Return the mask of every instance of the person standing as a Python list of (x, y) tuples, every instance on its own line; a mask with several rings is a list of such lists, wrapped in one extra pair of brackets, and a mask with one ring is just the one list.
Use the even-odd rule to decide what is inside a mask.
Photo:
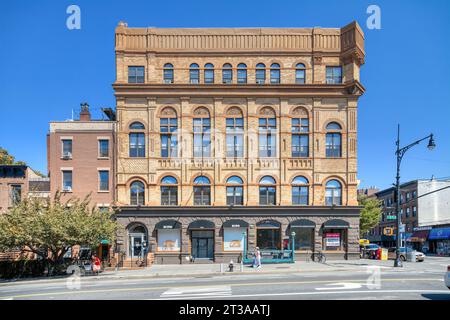
[(99, 258), (96, 254), (94, 254), (92, 260), (93, 260), (92, 269), (94, 273), (98, 273), (96, 274), (98, 275), (101, 268), (101, 260)]
[(255, 260), (256, 268), (260, 268), (261, 266), (261, 253), (258, 246), (257, 248), (256, 246), (255, 256)]

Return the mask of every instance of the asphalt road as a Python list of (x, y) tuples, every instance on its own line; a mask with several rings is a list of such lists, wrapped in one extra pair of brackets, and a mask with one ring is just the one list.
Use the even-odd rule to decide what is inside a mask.
[(178, 300), (191, 299), (196, 300), (219, 299), (247, 299), (251, 300), (280, 299), (313, 299), (360, 300), (383, 299), (392, 300), (399, 299), (414, 300), (418, 299), (435, 300), (450, 300), (450, 290), (444, 285), (444, 266), (448, 261), (435, 260), (418, 264), (415, 270), (396, 269), (392, 270), (374, 269), (351, 272), (346, 271), (273, 274), (254, 274), (180, 278), (105, 279), (96, 279), (87, 277), (62, 279), (55, 281), (36, 280), (23, 282), (5, 283), (0, 284), (0, 299), (10, 300), (31, 299), (53, 299), (84, 300), (125, 299)]

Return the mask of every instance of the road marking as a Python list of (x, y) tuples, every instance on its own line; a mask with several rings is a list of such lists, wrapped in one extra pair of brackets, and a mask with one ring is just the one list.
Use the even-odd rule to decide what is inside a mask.
[(166, 291), (160, 295), (161, 298), (170, 299), (175, 298), (190, 299), (194, 299), (199, 297), (212, 296), (232, 296), (231, 286), (213, 286), (215, 287), (199, 288), (172, 288)]
[[(159, 287), (150, 287), (128, 288), (111, 288), (105, 289), (83, 290), (75, 290), (56, 292), (38, 293), (7, 296), (0, 297), (0, 299), (11, 298), (24, 298), (45, 296), (60, 295), (67, 295), (96, 293), (125, 292), (147, 291), (156, 290), (168, 289), (173, 288), (170, 286), (163, 286)], [(382, 282), (409, 281), (433, 281), (444, 282), (444, 278), (393, 278), (391, 279), (383, 279)], [(337, 280), (319, 280), (315, 281), (301, 281), (279, 282), (275, 284), (279, 285), (306, 284), (333, 283)], [(241, 283), (229, 284), (232, 286), (238, 286), (236, 287), (245, 286), (273, 285), (273, 282), (256, 282), (254, 283)], [(187, 288), (191, 287), (192, 288), (209, 287), (211, 286), (199, 285), (189, 285), (182, 287)], [(351, 279), (347, 280), (341, 280), (344, 282), (361, 282), (361, 279), (356, 280)]]
[(326, 285), (329, 286), (335, 286), (333, 287), (328, 287), (314, 288), (317, 290), (343, 290), (354, 289), (358, 289), (362, 287), (362, 284), (355, 283), (351, 283), (342, 282), (338, 283), (331, 283)]
[[(333, 291), (319, 292), (301, 292), (279, 293), (274, 293), (260, 294), (256, 293), (252, 294), (242, 294), (232, 295), (231, 298), (263, 297), (283, 296), (312, 295), (319, 295), (338, 294), (342, 294), (345, 292), (339, 291)], [(347, 291), (344, 293), (354, 294), (371, 293), (407, 293), (441, 293), (448, 294), (450, 298), (449, 290), (419, 290), (416, 289), (412, 290), (363, 290)], [(226, 296), (216, 296), (196, 297), (196, 299), (208, 299), (219, 298), (224, 297), (229, 299), (231, 297), (228, 295)], [(167, 300), (163, 298), (159, 298), (157, 299), (145, 299), (148, 300)], [(173, 300), (181, 300), (186, 298), (180, 297), (178, 298), (173, 298)], [(385, 297), (381, 297), (382, 300)]]

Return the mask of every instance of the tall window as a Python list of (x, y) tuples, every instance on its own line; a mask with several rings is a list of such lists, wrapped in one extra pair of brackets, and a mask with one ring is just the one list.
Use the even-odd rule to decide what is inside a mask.
[(247, 65), (243, 63), (239, 63), (237, 67), (237, 80), (238, 84), (246, 84), (247, 82)]
[(272, 157), (276, 156), (276, 120), (275, 116), (273, 117), (269, 117), (259, 118), (259, 157)]
[(326, 69), (326, 83), (329, 84), (341, 84), (342, 82), (342, 67), (340, 66), (327, 66)]
[(160, 191), (161, 189), (161, 205), (168, 206), (176, 205), (178, 204), (177, 197), (178, 188), (177, 179), (171, 176), (167, 176), (162, 179), (161, 184)]
[(305, 177), (301, 176), (298, 176), (293, 179), (292, 184), (292, 204), (295, 205), (308, 205), (309, 197), (309, 190), (308, 181)]
[(145, 135), (144, 130), (145, 128), (143, 124), (139, 122), (134, 122), (129, 127), (130, 131), (129, 136), (129, 156), (132, 157), (145, 157)]
[(270, 72), (270, 80), (271, 84), (279, 84), (280, 82), (280, 66), (278, 63), (274, 63), (271, 65)]
[(292, 130), (292, 147), (291, 145), (292, 153), (292, 157), (309, 157), (309, 118), (294, 118), (291, 120)]
[(109, 140), (107, 139), (100, 139), (99, 141), (98, 139), (99, 149), (99, 157), (101, 158), (105, 158), (109, 157)]
[(99, 190), (102, 191), (109, 191), (109, 171), (107, 170), (100, 170), (99, 173)]
[(210, 190), (210, 181), (207, 177), (203, 176), (198, 176), (194, 181), (194, 205), (210, 205), (210, 197), (211, 199)]
[(206, 84), (210, 84), (214, 83), (214, 65), (210, 63), (206, 63), (208, 64), (205, 64), (204, 75), (204, 83)]
[(342, 128), (339, 124), (335, 122), (332, 122), (327, 125), (326, 130), (327, 130), (326, 137), (326, 157), (331, 158), (341, 157), (341, 132)]
[(173, 110), (169, 109), (160, 119), (160, 129), (161, 151), (161, 157), (166, 158), (177, 157), (177, 121), (176, 114)]
[(223, 65), (222, 70), (222, 82), (225, 84), (231, 84), (232, 82), (233, 74), (232, 69), (232, 65), (228, 63), (227, 63)]
[(63, 139), (62, 142), (62, 157), (67, 159), (71, 159), (72, 157), (72, 139)]
[[(239, 114), (235, 117), (226, 117), (226, 151), (227, 157), (232, 157), (236, 158), (244, 156), (243, 141), (244, 124), (243, 123), (244, 119), (242, 118), (242, 114)], [(241, 113), (239, 109), (236, 113)]]
[(128, 69), (128, 83), (144, 83), (145, 78), (144, 77), (144, 67), (142, 66), (129, 66)]
[(296, 66), (295, 76), (295, 80), (296, 84), (305, 84), (306, 80), (306, 68), (304, 64), (302, 63), (298, 63)]
[(260, 205), (275, 205), (276, 203), (276, 184), (275, 179), (269, 176), (265, 176), (260, 180), (259, 185), (259, 191)]
[(10, 206), (14, 206), (20, 203), (22, 196), (22, 186), (20, 185), (11, 185), (10, 194)]
[(174, 72), (173, 65), (170, 63), (166, 63), (163, 68), (163, 77), (164, 83), (171, 84), (169, 83), (174, 83)]
[(200, 74), (199, 64), (194, 63), (190, 65), (190, 72), (189, 70), (190, 78), (190, 83), (193, 84), (199, 84)]
[(131, 183), (130, 188), (130, 204), (133, 205), (144, 205), (145, 200), (145, 188), (144, 184), (140, 181), (135, 181)]
[(226, 183), (227, 183), (226, 191), (227, 201), (227, 205), (243, 205), (243, 182), (241, 178), (237, 176), (231, 176), (233, 177), (228, 178)]
[(62, 183), (63, 191), (67, 192), (71, 192), (72, 190), (72, 171), (70, 170), (65, 170), (63, 171), (62, 172)]
[(210, 121), (210, 117), (203, 117), (201, 118), (193, 118), (194, 144), (194, 157), (199, 158), (205, 157), (209, 157), (211, 152), (211, 135), (210, 128), (211, 130)]
[(259, 84), (263, 84), (265, 83), (266, 75), (266, 68), (265, 64), (261, 63), (260, 63), (256, 65), (256, 83)]
[(325, 203), (327, 206), (336, 205), (342, 205), (342, 186), (340, 182), (336, 180), (331, 180), (326, 183), (325, 196)]

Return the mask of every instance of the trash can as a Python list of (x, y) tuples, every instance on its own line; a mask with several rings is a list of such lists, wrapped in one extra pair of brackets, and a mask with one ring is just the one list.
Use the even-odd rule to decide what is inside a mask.
[(407, 251), (406, 254), (406, 261), (409, 262), (416, 262), (415, 253), (415, 251)]
[(381, 260), (388, 260), (388, 249), (386, 248), (382, 248), (381, 251), (382, 249), (381, 254)]

